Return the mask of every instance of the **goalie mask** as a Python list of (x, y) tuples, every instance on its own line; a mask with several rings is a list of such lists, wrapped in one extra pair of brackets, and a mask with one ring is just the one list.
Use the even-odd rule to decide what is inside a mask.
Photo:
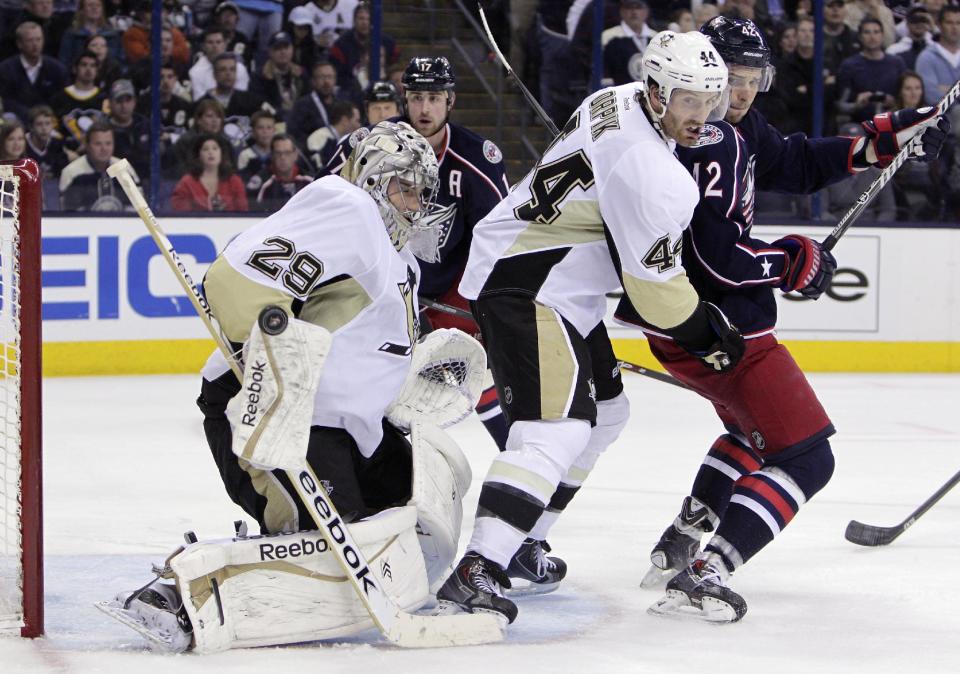
[(427, 215), (433, 210), (439, 182), (437, 160), (429, 143), (407, 123), (385, 121), (378, 124), (355, 146), (342, 171), (341, 175), (366, 191), (376, 202), (393, 245), (399, 250), (408, 245), (412, 253), (425, 262), (439, 262), (439, 230)]
[(706, 95), (711, 97), (711, 109), (706, 121), (723, 120), (729, 101), (727, 86), (728, 80), (728, 68), (707, 37), (697, 32), (677, 33), (670, 31), (662, 31), (653, 37), (643, 54), (640, 75), (645, 88), (645, 94), (649, 98), (652, 84), (657, 85), (657, 98), (660, 105), (660, 112), (655, 111), (648, 99), (646, 107), (651, 116), (657, 121), (661, 120), (675, 97), (674, 93), (693, 92), (700, 96)]

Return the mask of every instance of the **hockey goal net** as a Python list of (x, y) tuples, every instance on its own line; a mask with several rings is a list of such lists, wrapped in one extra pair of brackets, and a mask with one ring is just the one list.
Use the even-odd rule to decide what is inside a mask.
[(41, 188), (39, 168), (31, 159), (0, 164), (0, 635), (9, 634), (33, 637), (43, 633), (42, 526), (41, 493), (41, 419), (40, 230)]

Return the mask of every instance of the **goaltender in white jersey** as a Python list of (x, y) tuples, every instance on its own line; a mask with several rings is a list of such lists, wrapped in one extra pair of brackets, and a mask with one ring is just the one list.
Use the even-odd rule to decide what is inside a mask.
[(171, 555), (157, 575), (173, 583), (153, 581), (135, 592), (125, 592), (97, 606), (168, 650), (210, 652), (236, 647), (291, 643), (355, 633), (374, 624), (308, 512), (314, 501), (293, 487), (289, 473), (269, 467), (307, 463), (367, 559), (380, 587), (401, 609), (414, 610), (428, 600), (430, 583), (440, 581), (455, 557), (462, 518), (461, 498), (470, 484), (470, 466), (442, 428), (468, 415), (479, 395), (486, 364), (480, 343), (457, 331), (437, 331), (418, 343), (417, 256), (435, 258), (439, 232), (425, 222), (437, 187), (437, 163), (429, 143), (406, 123), (382, 122), (353, 151), (341, 175), (319, 179), (293, 197), (281, 210), (233, 239), (211, 266), (204, 279), (204, 294), (226, 340), (244, 357), (243, 382), (239, 381), (219, 350), (205, 364), (199, 402), (207, 440), (229, 496), (258, 522), (260, 535), (199, 542), (194, 539)]
[[(695, 183), (673, 154), (675, 144), (696, 145), (705, 120), (724, 112), (728, 71), (708, 40), (699, 34), (664, 31), (655, 36), (643, 56), (643, 82), (603, 90), (586, 98), (534, 168), (476, 228), (460, 293), (471, 299), (506, 416), (511, 424), (507, 450), (494, 460), (482, 487), (473, 536), (462, 560), (437, 595), (443, 611), (495, 611), (512, 622), (518, 609), (501, 591), (510, 581), (504, 571), (516, 549), (528, 539), (542, 540), (592, 468), (600, 453), (617, 438), (630, 415), (616, 360), (602, 321), (608, 292), (623, 288), (645, 318), (715, 369), (733, 368), (742, 353), (742, 339), (716, 306), (700, 301), (680, 265), (680, 243), (700, 195)], [(566, 570), (562, 560), (550, 558), (554, 566)]]

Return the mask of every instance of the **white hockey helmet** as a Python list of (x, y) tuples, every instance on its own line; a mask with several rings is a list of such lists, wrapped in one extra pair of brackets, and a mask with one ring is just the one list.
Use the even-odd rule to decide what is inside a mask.
[(727, 87), (728, 81), (728, 68), (708, 38), (699, 32), (678, 33), (668, 30), (657, 33), (650, 41), (642, 56), (641, 69), (641, 79), (649, 94), (649, 85), (651, 80), (658, 85), (658, 94), (661, 110), (658, 114), (651, 108), (650, 112), (659, 118), (663, 117), (674, 90), (681, 89), (690, 91), (721, 94), (720, 102), (710, 115), (709, 120), (723, 119), (729, 99)]
[(438, 261), (439, 231), (428, 214), (433, 210), (439, 182), (439, 168), (433, 149), (423, 136), (406, 123), (385, 121), (379, 123), (364, 136), (358, 139), (340, 175), (367, 191), (376, 202), (391, 240), (398, 251), (406, 244), (419, 259), (430, 262)]

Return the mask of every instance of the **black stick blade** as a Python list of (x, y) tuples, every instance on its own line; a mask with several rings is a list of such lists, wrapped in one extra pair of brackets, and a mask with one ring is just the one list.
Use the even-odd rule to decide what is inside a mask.
[(886, 545), (893, 541), (902, 530), (900, 527), (878, 527), (861, 523), (855, 520), (851, 520), (848, 524), (844, 535), (847, 540), (855, 544), (865, 546), (881, 546)]

